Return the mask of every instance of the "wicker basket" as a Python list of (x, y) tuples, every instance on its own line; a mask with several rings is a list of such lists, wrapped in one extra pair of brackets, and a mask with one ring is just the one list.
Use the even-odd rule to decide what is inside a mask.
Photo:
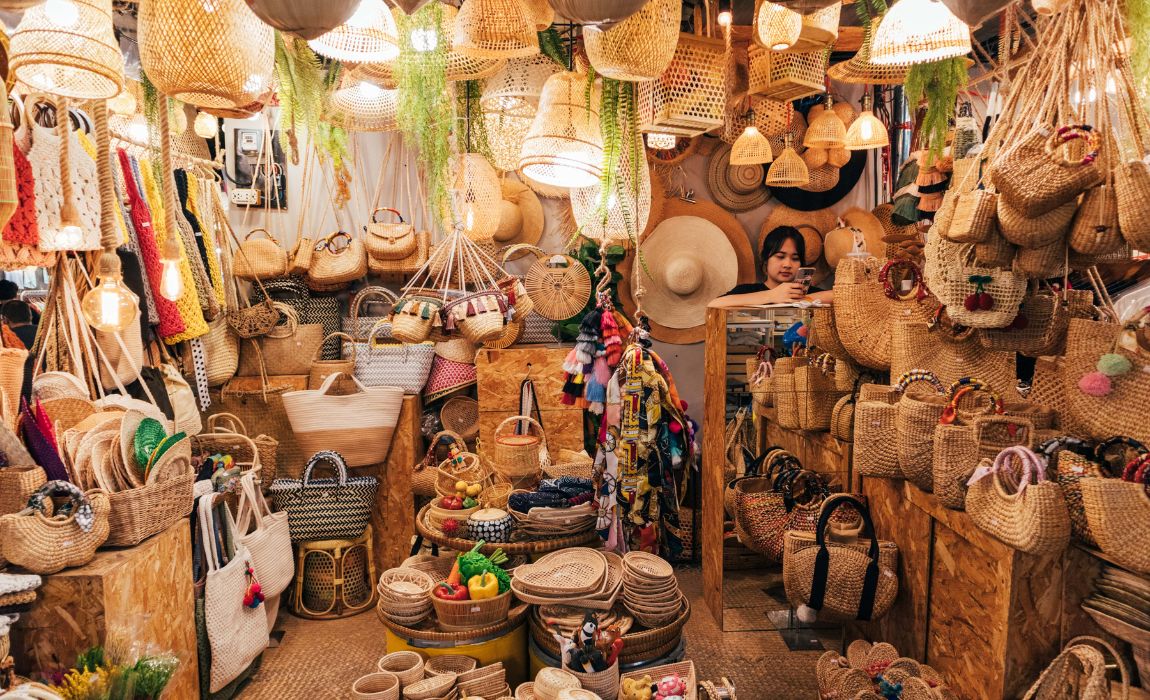
[(373, 556), (372, 528), (369, 524), (362, 535), (354, 540), (330, 540), (296, 543), (296, 577), (289, 603), (290, 610), (298, 616), (311, 619), (334, 619), (355, 615), (371, 607), (376, 600), (375, 567)]
[(474, 658), (469, 656), (457, 654), (447, 654), (429, 658), (425, 664), (425, 670), (427, 677), (442, 676), (455, 676), (472, 671), (478, 667), (478, 661)]
[(505, 318), (506, 299), (501, 292), (489, 290), (466, 296), (448, 303), (444, 308), (444, 313), (447, 318), (447, 330), (451, 330), (453, 325), (458, 328), (462, 335), (473, 343), (479, 345), (488, 340), (495, 339), (502, 335)]
[(388, 672), (374, 672), (360, 677), (352, 684), (351, 693), (353, 700), (398, 700), (400, 696), (401, 685), (396, 675)]
[(192, 512), (194, 505), (193, 485), (196, 477), (188, 460), (186, 473), (161, 483), (148, 484), (142, 487), (110, 494), (111, 510), (109, 517), (109, 536), (105, 543), (109, 546), (135, 546), (147, 538), (164, 531), (172, 525)]
[[(547, 452), (547, 441), (542, 425), (534, 419), (527, 416), (512, 416), (503, 420), (494, 430), (493, 467), (497, 474), (510, 481), (537, 476), (543, 467)], [(505, 434), (501, 433), (509, 424), (524, 422), (538, 431), (537, 436), (530, 433), (520, 434)]]
[(494, 482), (492, 471), (482, 463), (478, 455), (468, 452), (461, 452), (441, 461), (436, 472), (435, 491), (442, 496), (450, 496), (456, 493), (455, 485), (457, 481), (461, 480), (486, 486)]
[(461, 631), (491, 625), (507, 619), (512, 597), (508, 591), (493, 598), (480, 600), (450, 601), (433, 596), (433, 603), (440, 628), (449, 631)]
[(414, 683), (424, 677), (424, 672), (425, 663), (423, 658), (419, 653), (412, 651), (397, 651), (384, 656), (377, 662), (377, 670), (394, 674), (399, 680), (401, 688)]
[(442, 426), (460, 436), (464, 441), (473, 441), (479, 433), (479, 404), (474, 398), (463, 396), (455, 396), (447, 400), (440, 409), (439, 415)]
[(583, 32), (585, 49), (591, 64), (599, 74), (612, 79), (633, 82), (642, 82), (658, 79), (666, 70), (674, 55), (679, 38), (681, 3), (677, 0), (651, 0), (636, 14), (609, 29), (587, 26)]
[[(206, 428), (208, 432), (197, 435), (194, 440), (198, 450), (210, 453), (218, 452), (230, 454), (238, 465), (259, 469), (260, 481), (263, 490), (267, 491), (277, 476), (279, 441), (275, 438), (262, 433), (254, 437), (249, 436), (249, 432), (242, 420), (233, 413), (216, 413), (208, 418)], [(298, 465), (298, 471), (288, 474), (293, 478), (298, 477), (302, 470), (302, 465)]]
[(696, 136), (723, 126), (726, 100), (726, 88), (724, 80), (724, 41), (687, 34), (680, 34), (674, 57), (669, 67), (657, 80), (641, 83), (638, 92), (638, 108), (642, 131), (688, 136)]
[(823, 93), (825, 89), (825, 76), (830, 54), (824, 50), (789, 53), (778, 53), (752, 45), (749, 50), (749, 94), (761, 95), (779, 101), (789, 101)]
[(46, 474), (40, 466), (13, 466), (0, 469), (0, 515), (18, 512), (26, 507), (29, 497), (47, 482)]
[(465, 525), (468, 519), (471, 514), (480, 510), (480, 506), (456, 510), (446, 509), (433, 504), (429, 506), (427, 518), (430, 525), (436, 529), (442, 531), (444, 522), (448, 520), (454, 520), (458, 522), (461, 529), (465, 530)]
[(559, 450), (557, 456), (543, 468), (548, 477), (553, 478), (568, 476), (588, 479), (592, 478), (594, 467), (594, 460), (585, 453), (563, 448)]
[(393, 307), (391, 318), (392, 326), (392, 335), (396, 340), (411, 344), (425, 342), (431, 334), (433, 324), (437, 318), (441, 307), (440, 300), (419, 297), (400, 298)]
[(574, 676), (580, 683), (583, 689), (591, 691), (601, 698), (615, 698), (619, 695), (620, 679), (620, 670), (618, 660), (611, 667), (603, 671), (589, 672), (580, 672), (563, 665), (563, 669)]

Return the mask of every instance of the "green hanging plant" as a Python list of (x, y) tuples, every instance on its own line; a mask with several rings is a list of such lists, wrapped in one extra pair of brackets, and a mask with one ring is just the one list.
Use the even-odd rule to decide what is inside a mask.
[(275, 67), (278, 85), (277, 92), (279, 107), (276, 126), (282, 150), (290, 155), (292, 164), (299, 164), (298, 131), (302, 128), (312, 135), (317, 133), (327, 91), (325, 88), (328, 84), (322, 61), (304, 40), (275, 32)]
[[(400, 42), (400, 54), (395, 65), (395, 76), (398, 88), (397, 120), (399, 129), (410, 146), (418, 150), (427, 185), (428, 208), (434, 220), (441, 224), (442, 213), (448, 210), (448, 166), (452, 152), (449, 138), (454, 117), (453, 102), (446, 79), (448, 37), (443, 32), (442, 3), (431, 2), (412, 15), (396, 12)], [(417, 51), (411, 43), (412, 30), (436, 31), (437, 39), (431, 51)]]
[(913, 111), (914, 106), (924, 99), (927, 103), (926, 113), (920, 126), (921, 142), (925, 144), (931, 158), (940, 158), (943, 154), (950, 124), (955, 115), (958, 93), (968, 82), (967, 65), (962, 56), (936, 62), (913, 65), (908, 72), (904, 82), (908, 103)]
[(541, 53), (565, 68), (570, 65), (570, 61), (571, 57), (569, 44), (563, 40), (556, 29), (552, 27), (538, 33), (538, 37)]
[(1131, 36), (1131, 66), (1133, 74), (1135, 87), (1139, 92), (1145, 108), (1150, 109), (1150, 0), (1127, 0), (1125, 4), (1126, 9), (1127, 29)]
[(482, 155), (490, 161), (494, 160), (492, 155), (482, 109), (480, 104), (482, 96), (482, 83), (478, 80), (468, 80), (458, 84), (456, 95), (458, 112), (461, 116), (457, 133), (463, 134), (466, 142), (465, 146), (461, 149), (468, 153), (477, 153)]

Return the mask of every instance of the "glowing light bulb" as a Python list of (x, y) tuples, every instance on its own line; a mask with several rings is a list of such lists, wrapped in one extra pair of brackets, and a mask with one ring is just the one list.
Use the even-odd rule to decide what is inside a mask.
[(75, 223), (69, 223), (61, 226), (58, 230), (55, 237), (56, 246), (61, 249), (70, 250), (78, 249), (84, 243), (84, 236), (83, 229)]
[(475, 212), (473, 204), (469, 203), (466, 208), (465, 212), (464, 223), (465, 231), (469, 232), (473, 230), (475, 225)]
[(369, 100), (373, 100), (378, 99), (383, 96), (384, 92), (381, 88), (373, 83), (366, 81), (361, 81), (357, 87), (362, 97)]
[(719, 13), (717, 19), (719, 26), (726, 28), (730, 27), (733, 22), (733, 17), (731, 12), (726, 10)]
[(257, 74), (253, 74), (248, 76), (243, 85), (244, 92), (253, 93), (257, 93), (262, 91), (265, 84), (265, 80), (264, 76)]
[(346, 21), (346, 25), (355, 28), (368, 28), (372, 26), (374, 22), (376, 11), (372, 6), (372, 2), (378, 2), (381, 0), (362, 0), (353, 15)]
[(162, 272), (160, 288), (161, 296), (173, 302), (178, 301), (183, 295), (183, 280), (180, 271), (180, 264), (179, 260), (170, 260), (166, 259), (162, 261)]
[(194, 131), (199, 137), (207, 139), (214, 139), (218, 132), (218, 123), (216, 117), (205, 112), (198, 112), (193, 125)]
[(44, 6), (44, 12), (47, 19), (59, 28), (68, 29), (74, 28), (77, 24), (79, 19), (79, 10), (75, 3), (71, 0), (47, 0)]
[(417, 52), (427, 53), (436, 50), (438, 43), (438, 33), (435, 29), (429, 28), (415, 28), (411, 30), (410, 39), (413, 49)]
[(859, 132), (862, 138), (868, 140), (873, 137), (873, 129), (872, 125), (868, 119), (861, 124)]
[(130, 139), (139, 143), (147, 143), (149, 139), (149, 133), (147, 121), (142, 114), (136, 114), (130, 121), (127, 129)]
[(607, 210), (611, 211), (615, 210), (618, 205), (619, 200), (616, 192), (611, 192), (608, 198), (606, 205)]
[(129, 327), (136, 321), (139, 311), (139, 298), (125, 286), (119, 273), (115, 271), (110, 271), (98, 277), (98, 284), (85, 295), (80, 307), (87, 323), (96, 330), (107, 332), (121, 332)]

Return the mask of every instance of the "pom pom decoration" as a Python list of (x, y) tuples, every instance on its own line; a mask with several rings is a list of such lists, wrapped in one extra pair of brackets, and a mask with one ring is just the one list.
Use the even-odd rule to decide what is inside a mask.
[(799, 607), (796, 611), (797, 618), (802, 622), (807, 624), (811, 624), (817, 621), (817, 611), (814, 609), (804, 604), (799, 606)]
[(257, 608), (264, 602), (265, 598), (261, 586), (256, 579), (254, 570), (249, 565), (246, 569), (246, 577), (248, 581), (248, 586), (243, 599), (243, 603), (246, 607), (253, 608)]
[(1109, 377), (1101, 372), (1096, 371), (1088, 373), (1081, 378), (1078, 383), (1079, 388), (1085, 395), (1096, 397), (1104, 397), (1111, 393), (1112, 389), (1111, 381)]
[(1115, 377), (1123, 375), (1131, 371), (1132, 367), (1132, 363), (1124, 356), (1116, 353), (1109, 353), (1101, 356), (1096, 366), (1098, 372), (1109, 377)]

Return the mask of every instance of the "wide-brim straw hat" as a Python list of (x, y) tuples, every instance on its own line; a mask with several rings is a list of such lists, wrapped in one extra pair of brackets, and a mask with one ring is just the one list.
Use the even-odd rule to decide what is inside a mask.
[(477, 370), (475, 365), (459, 362), (436, 355), (433, 360), (430, 372), (423, 391), (424, 401), (429, 402), (445, 397), (474, 385), (477, 381)]
[[(686, 344), (704, 340), (706, 305), (738, 284), (755, 281), (754, 254), (751, 250), (746, 232), (733, 215), (714, 203), (702, 201), (692, 204), (675, 198), (666, 200), (663, 205), (661, 219), (652, 223), (642, 239), (642, 264), (638, 272), (645, 294), (642, 299), (643, 308), (651, 323), (651, 333), (654, 338), (667, 343)], [(635, 315), (634, 251), (618, 268), (623, 274), (619, 295), (628, 314)]]
[(542, 204), (536, 192), (526, 185), (516, 180), (505, 177), (501, 180), (502, 198), (500, 205), (500, 218), (499, 225), (493, 236), (495, 242), (501, 247), (521, 243), (537, 245), (544, 231), (544, 216)]
[(715, 202), (727, 210), (738, 212), (749, 211), (765, 204), (771, 197), (771, 192), (764, 185), (766, 170), (764, 164), (731, 166), (730, 161), (732, 146), (725, 143), (715, 149), (708, 162), (707, 185)]
[(761, 251), (764, 240), (771, 231), (780, 226), (789, 226), (797, 229), (804, 237), (806, 255), (802, 265), (811, 266), (822, 257), (823, 235), (837, 227), (837, 216), (829, 209), (821, 209), (813, 211), (801, 211), (782, 204), (777, 204), (768, 215), (759, 232), (757, 252)]
[(881, 224), (877, 217), (869, 211), (855, 207), (840, 214), (841, 225), (824, 235), (823, 245), (824, 261), (832, 268), (836, 267), (842, 259), (853, 251), (856, 231), (862, 236), (866, 251), (885, 250), (885, 245), (882, 239), (885, 233)]
[(862, 231), (865, 241), (867, 251), (874, 255), (883, 250), (884, 246), (883, 238), (886, 232), (880, 220), (874, 213), (858, 207), (853, 207), (842, 212), (839, 217), (850, 227), (856, 228)]

